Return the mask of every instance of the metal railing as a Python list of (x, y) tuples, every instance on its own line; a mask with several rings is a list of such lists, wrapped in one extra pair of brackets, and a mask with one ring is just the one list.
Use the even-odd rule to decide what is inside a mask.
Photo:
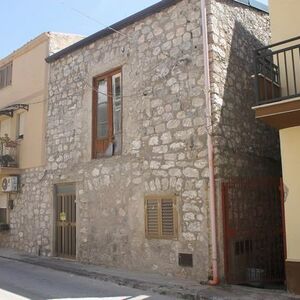
[(300, 96), (300, 36), (293, 38), (255, 50), (255, 68), (256, 88), (257, 100), (258, 104), (263, 104), (280, 101)]

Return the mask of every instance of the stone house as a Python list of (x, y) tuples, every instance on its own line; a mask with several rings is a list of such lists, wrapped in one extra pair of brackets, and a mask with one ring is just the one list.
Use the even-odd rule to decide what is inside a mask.
[[(31, 244), (30, 252), (38, 251), (43, 254), (75, 258), (79, 261), (142, 271), (157, 272), (162, 274), (206, 281), (220, 271), (217, 277), (224, 278), (224, 268), (220, 181), (234, 177), (257, 177), (278, 174), (277, 134), (263, 124), (253, 121), (252, 107), (254, 99), (252, 50), (269, 41), (269, 18), (264, 10), (231, 0), (209, 0), (204, 7), (199, 0), (164, 0), (68, 47), (47, 58), (50, 68), (46, 139), (46, 167), (23, 175), (24, 190), (34, 196), (19, 205), (40, 207), (37, 212), (43, 220), (43, 234), (41, 243), (31, 234), (24, 234), (21, 241), (12, 246), (22, 249), (29, 239)], [(211, 139), (214, 147), (214, 166), (208, 144)], [(209, 189), (212, 178), (216, 188)], [(212, 104), (209, 116), (208, 98)]]

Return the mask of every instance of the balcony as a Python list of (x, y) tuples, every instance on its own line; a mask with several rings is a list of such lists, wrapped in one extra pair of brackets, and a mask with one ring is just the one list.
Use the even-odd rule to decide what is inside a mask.
[(255, 50), (255, 70), (256, 88), (257, 106), (253, 107), (255, 111), (257, 119), (260, 119), (266, 123), (278, 129), (281, 129), (300, 125), (300, 36)]
[(18, 165), (18, 142), (11, 140), (6, 134), (4, 137), (0, 137), (0, 175), (19, 175), (21, 172)]

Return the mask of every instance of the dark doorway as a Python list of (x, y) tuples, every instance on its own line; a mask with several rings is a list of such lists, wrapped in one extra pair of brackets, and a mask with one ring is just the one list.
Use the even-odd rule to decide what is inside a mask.
[(253, 285), (259, 287), (270, 287), (283, 286), (285, 279), (284, 261), (285, 257), (285, 241), (284, 218), (283, 204), (282, 185), (280, 178), (258, 178), (256, 179), (240, 179), (223, 182), (222, 189), (224, 226), (224, 243), (225, 271), (226, 281), (231, 284), (238, 284)]

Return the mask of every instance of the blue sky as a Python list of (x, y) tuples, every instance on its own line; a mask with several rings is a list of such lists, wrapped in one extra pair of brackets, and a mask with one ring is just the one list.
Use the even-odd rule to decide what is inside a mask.
[[(0, 40), (4, 41), (0, 46), (0, 58), (4, 57), (30, 40), (43, 32), (50, 31), (70, 33), (76, 33), (84, 35), (89, 35), (105, 27), (104, 25), (110, 25), (146, 7), (158, 2), (158, 0), (28, 0), (24, 1), (16, 0), (3, 1), (1, 3), (1, 24), (6, 26), (0, 26)], [(90, 17), (90, 19), (77, 12), (77, 10)], [(268, 0), (258, 0), (265, 3)], [(97, 20), (98, 22), (92, 20), (91, 19)]]

